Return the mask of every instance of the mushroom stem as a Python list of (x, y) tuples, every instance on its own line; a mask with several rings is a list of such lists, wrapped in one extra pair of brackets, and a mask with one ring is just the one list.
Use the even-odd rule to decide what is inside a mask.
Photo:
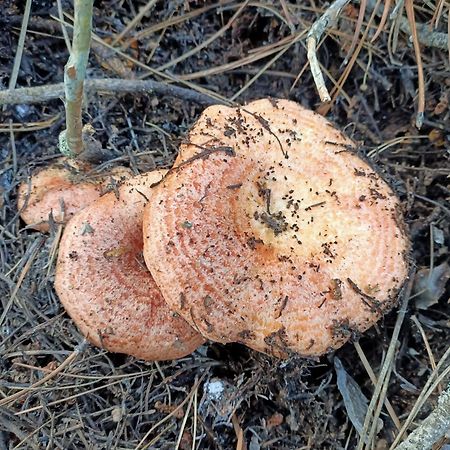
[(74, 7), (75, 18), (74, 21), (74, 33), (71, 53), (64, 70), (65, 101), (66, 115), (66, 130), (60, 134), (60, 151), (65, 155), (75, 159), (83, 150), (82, 125), (81, 111), (82, 107), (83, 87), (86, 69), (88, 61), (91, 39), (93, 4), (93, 0), (75, 0)]

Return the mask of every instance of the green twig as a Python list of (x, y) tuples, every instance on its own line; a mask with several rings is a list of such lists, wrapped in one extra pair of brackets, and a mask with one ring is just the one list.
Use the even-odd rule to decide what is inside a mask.
[(60, 134), (60, 151), (64, 154), (70, 157), (75, 157), (83, 151), (82, 126), (81, 112), (82, 108), (83, 88), (90, 47), (92, 26), (93, 0), (75, 0), (74, 7), (75, 16), (74, 21), (74, 33), (72, 45), (72, 50), (64, 71), (65, 98), (66, 118), (66, 130)]

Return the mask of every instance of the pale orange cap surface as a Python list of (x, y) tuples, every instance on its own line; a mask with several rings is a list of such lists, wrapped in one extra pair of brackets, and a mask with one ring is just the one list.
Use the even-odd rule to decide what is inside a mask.
[(105, 193), (109, 185), (113, 186), (132, 176), (132, 172), (128, 169), (123, 167), (115, 167), (107, 173), (88, 178), (85, 173), (86, 166), (72, 161), (68, 162), (66, 158), (62, 158), (55, 163), (43, 169), (32, 175), (30, 181), (23, 182), (19, 187), (18, 194), (18, 209), (24, 222), (32, 228), (42, 232), (49, 232), (49, 217), (51, 213), (56, 223), (66, 223), (74, 214), (88, 205)]
[(60, 243), (55, 283), (55, 289), (63, 305), (82, 333), (93, 344), (113, 352), (126, 353), (145, 360), (164, 360), (177, 358), (190, 354), (205, 340), (176, 313), (170, 311), (143, 260), (142, 219), (144, 206), (151, 197), (151, 184), (161, 179), (164, 171), (155, 171), (128, 180), (118, 189), (118, 198), (114, 192), (105, 195), (78, 213), (68, 222)]
[(154, 189), (153, 196), (144, 213), (144, 257), (167, 303), (206, 337), (219, 342), (241, 342), (256, 350), (279, 356), (293, 354), (316, 356), (337, 348), (371, 326), (396, 304), (398, 294), (407, 276), (409, 243), (397, 197), (375, 171), (355, 153), (355, 145), (323, 117), (291, 101), (279, 100), (259, 100), (241, 108), (214, 106), (207, 108), (191, 131), (177, 161), (178, 166)]

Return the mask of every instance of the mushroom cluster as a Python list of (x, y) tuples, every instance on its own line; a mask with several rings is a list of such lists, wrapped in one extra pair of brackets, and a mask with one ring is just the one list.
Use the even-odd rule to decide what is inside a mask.
[(321, 116), (291, 101), (264, 99), (236, 108), (213, 106), (204, 111), (182, 145), (174, 167), (166, 172), (152, 172), (125, 181), (117, 191), (104, 195), (73, 216), (66, 226), (60, 246), (55, 285), (61, 301), (84, 335), (97, 346), (151, 360), (176, 358), (190, 353), (206, 339), (223, 343), (238, 342), (277, 358), (291, 355), (318, 356), (338, 348), (373, 325), (394, 306), (407, 275), (409, 242), (397, 197), (388, 185), (372, 167), (357, 154), (355, 144)]

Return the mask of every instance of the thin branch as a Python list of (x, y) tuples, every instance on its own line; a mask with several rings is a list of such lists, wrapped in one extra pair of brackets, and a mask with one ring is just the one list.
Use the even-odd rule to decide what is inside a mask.
[(324, 79), (320, 67), (316, 52), (317, 43), (319, 42), (323, 33), (329, 28), (335, 25), (342, 8), (348, 4), (350, 0), (336, 0), (313, 25), (308, 33), (306, 41), (307, 45), (307, 55), (312, 75), (322, 102), (327, 102), (331, 100), (330, 95), (325, 85)]
[(420, 426), (413, 431), (403, 443), (396, 447), (396, 450), (430, 450), (437, 441), (443, 437), (450, 427), (450, 383), (445, 391), (439, 396), (437, 406), (431, 414), (424, 420)]
[[(431, 31), (428, 24), (420, 23), (416, 23), (417, 35), (420, 44), (430, 47), (436, 48), (442, 50), (449, 50), (449, 34), (442, 32), (435, 31)], [(411, 28), (408, 19), (404, 17), (400, 17), (400, 28), (405, 34), (409, 35), (411, 32)]]
[[(376, 376), (360, 345), (359, 342), (355, 342), (354, 346), (363, 364), (363, 365), (367, 372), (374, 386), (376, 386), (378, 381)], [(392, 405), (386, 396), (384, 403), (389, 414), (398, 431), (401, 427), (401, 424), (395, 411)]]
[[(176, 86), (161, 82), (150, 80), (125, 80), (112, 78), (110, 79), (94, 79), (86, 80), (85, 85), (85, 89), (88, 93), (95, 92), (100, 92), (109, 94), (120, 93), (129, 93), (144, 94), (155, 93), (161, 96), (169, 96), (182, 99), (191, 102), (203, 105), (224, 104), (221, 100), (210, 96), (205, 93), (201, 93), (194, 90)], [(7, 104), (27, 104), (40, 103), (62, 98), (64, 95), (64, 83), (62, 83), (27, 88), (19, 88), (11, 91), (7, 90), (0, 91), (0, 105)]]
[(88, 61), (91, 40), (93, 5), (93, 0), (75, 0), (74, 7), (75, 13), (73, 43), (72, 44), (72, 51), (64, 70), (65, 97), (66, 115), (66, 131), (60, 134), (60, 149), (62, 153), (70, 157), (75, 157), (83, 151), (82, 127), (82, 109), (83, 87), (86, 69)]

